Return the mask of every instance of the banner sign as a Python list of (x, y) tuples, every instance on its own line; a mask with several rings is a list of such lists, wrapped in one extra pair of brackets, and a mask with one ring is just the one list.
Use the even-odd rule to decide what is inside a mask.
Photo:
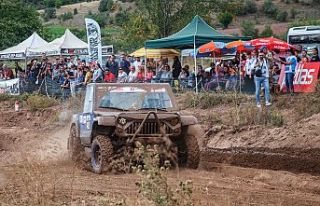
[(23, 53), (11, 53), (9, 54), (0, 54), (0, 59), (23, 59), (25, 58), (25, 54)]
[[(309, 62), (305, 63), (298, 63), (295, 72), (294, 81), (293, 83), (295, 92), (302, 92), (306, 93), (311, 92), (315, 92), (318, 79), (318, 75), (320, 68), (320, 62)], [(281, 91), (285, 91), (286, 90), (285, 81), (285, 65), (283, 65), (281, 71), (280, 77), (278, 83), (280, 86)]]
[(15, 78), (17, 79), (5, 80), (1, 80), (0, 83), (0, 94), (5, 94), (3, 93), (14, 95), (18, 95), (20, 94), (19, 85), (19, 78)]
[(87, 32), (88, 44), (89, 55), (92, 61), (98, 61), (101, 65), (102, 63), (102, 52), (101, 37), (101, 33), (99, 24), (95, 21), (91, 19), (85, 18)]
[(85, 49), (61, 49), (61, 54), (64, 55), (88, 55), (88, 50), (87, 48)]

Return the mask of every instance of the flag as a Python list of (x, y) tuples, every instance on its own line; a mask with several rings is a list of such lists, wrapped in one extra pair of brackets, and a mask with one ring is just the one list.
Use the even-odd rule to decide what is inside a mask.
[(88, 46), (89, 56), (92, 62), (93, 61), (98, 61), (101, 65), (102, 63), (102, 53), (101, 36), (101, 32), (99, 24), (95, 21), (91, 19), (87, 18), (85, 18), (87, 32)]

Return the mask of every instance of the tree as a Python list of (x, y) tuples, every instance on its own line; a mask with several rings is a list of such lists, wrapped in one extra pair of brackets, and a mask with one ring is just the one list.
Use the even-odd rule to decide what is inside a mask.
[(73, 14), (76, 15), (78, 14), (78, 12), (77, 8), (74, 8)]
[(251, 36), (253, 38), (257, 38), (259, 36), (259, 32), (257, 28), (255, 28), (255, 24), (253, 22), (249, 21), (245, 21), (241, 23), (241, 27), (242, 27), (241, 29), (242, 35), (247, 36)]
[(273, 31), (270, 25), (265, 25), (264, 29), (261, 33), (260, 36), (263, 37), (270, 37), (274, 35), (273, 32)]
[(47, 20), (56, 18), (56, 10), (53, 6), (52, 8), (46, 8), (44, 14), (44, 19), (48, 19)]
[(222, 12), (224, 13), (220, 13), (218, 16), (218, 19), (221, 24), (222, 24), (224, 29), (228, 28), (229, 24), (231, 23), (233, 19), (233, 15), (231, 13), (227, 12)]
[(24, 40), (28, 37), (35, 31), (41, 31), (42, 26), (39, 17), (39, 15), (35, 9), (27, 5), (23, 1), (17, 0), (12, 0), (8, 1), (0, 1), (0, 26), (1, 30), (0, 35), (0, 49), (3, 49), (7, 47), (12, 46)]
[(62, 4), (62, 0), (55, 0), (55, 6), (56, 8), (60, 8), (61, 7), (63, 3)]
[(136, 9), (143, 13), (157, 29), (157, 37), (159, 38), (167, 36), (174, 32), (179, 30), (185, 26), (196, 15), (201, 16), (208, 20), (210, 16), (210, 12), (220, 11), (219, 3), (217, 3), (221, 1), (215, 0), (206, 1), (192, 0), (180, 0), (178, 4), (176, 0), (137, 0), (136, 3), (138, 8)]
[(122, 38), (127, 48), (123, 48), (124, 50), (129, 51), (133, 51), (143, 46), (145, 41), (149, 39), (153, 39), (156, 37), (157, 33), (157, 28), (151, 23), (149, 19), (146, 18), (143, 14), (139, 13), (129, 14), (129, 19), (126, 23), (123, 28)]

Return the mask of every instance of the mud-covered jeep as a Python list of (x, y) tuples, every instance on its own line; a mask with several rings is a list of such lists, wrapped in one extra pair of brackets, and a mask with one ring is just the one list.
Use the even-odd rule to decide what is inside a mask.
[(199, 163), (202, 130), (194, 116), (180, 112), (175, 101), (171, 88), (168, 84), (102, 84), (91, 84), (87, 85), (83, 113), (74, 115), (71, 126), (68, 144), (69, 155), (73, 161), (78, 162), (84, 156), (88, 156), (88, 165), (91, 161), (90, 167), (96, 173), (101, 173), (103, 169), (108, 167), (115, 153), (125, 146), (134, 146), (137, 141), (143, 144), (168, 144), (168, 141), (176, 147), (176, 154), (178, 165), (193, 168), (197, 168)]

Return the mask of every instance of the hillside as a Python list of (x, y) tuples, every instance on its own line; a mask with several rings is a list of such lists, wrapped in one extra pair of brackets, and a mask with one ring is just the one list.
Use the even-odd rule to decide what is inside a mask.
[[(54, 9), (54, 13), (52, 18), (48, 18), (48, 8), (38, 10), (42, 17), (45, 27), (48, 31), (45, 36), (50, 40), (57, 37), (50, 32), (62, 34), (51, 28), (59, 28), (61, 32), (66, 28), (72, 28), (76, 30), (80, 38), (85, 39), (84, 24), (84, 18), (89, 17), (95, 19), (104, 30), (110, 30), (113, 32), (105, 32), (102, 36), (104, 44), (113, 44), (122, 51), (131, 51), (141, 46), (145, 39), (155, 38), (165, 36), (181, 29), (193, 16), (197, 14), (203, 17), (212, 26), (223, 33), (234, 35), (244, 35), (256, 37), (260, 35), (264, 30), (266, 25), (271, 25), (272, 33), (268, 32), (267, 35), (272, 35), (285, 40), (288, 28), (293, 25), (310, 24), (319, 23), (320, 11), (320, 3), (311, 3), (318, 0), (251, 0), (229, 1), (227, 6), (210, 9), (208, 7), (206, 12), (196, 3), (185, 10), (171, 11), (172, 20), (170, 20), (163, 25), (162, 13), (158, 11), (154, 13), (149, 11), (153, 4), (145, 6), (136, 3), (143, 0), (126, 1), (122, 0), (97, 0), (99, 1), (84, 2), (62, 6)], [(137, 19), (135, 15), (139, 15), (139, 11), (144, 19), (140, 24), (139, 28), (145, 35), (140, 35), (138, 30), (134, 30), (133, 36), (123, 36), (123, 29), (126, 25), (130, 29), (129, 21), (132, 20), (131, 24), (138, 24)], [(219, 17), (220, 13), (232, 13), (232, 20), (229, 25), (223, 26), (222, 21)], [(251, 25), (250, 29), (243, 29), (243, 22)], [(159, 17), (148, 18), (148, 15), (155, 15)], [(193, 6), (199, 7), (197, 11), (193, 11)], [(176, 1), (171, 0), (173, 6), (177, 5)], [(152, 28), (148, 33), (144, 30)], [(174, 16), (180, 12), (181, 16)], [(125, 39), (133, 40), (131, 42)], [(180, 0), (182, 2), (188, 0)]]

